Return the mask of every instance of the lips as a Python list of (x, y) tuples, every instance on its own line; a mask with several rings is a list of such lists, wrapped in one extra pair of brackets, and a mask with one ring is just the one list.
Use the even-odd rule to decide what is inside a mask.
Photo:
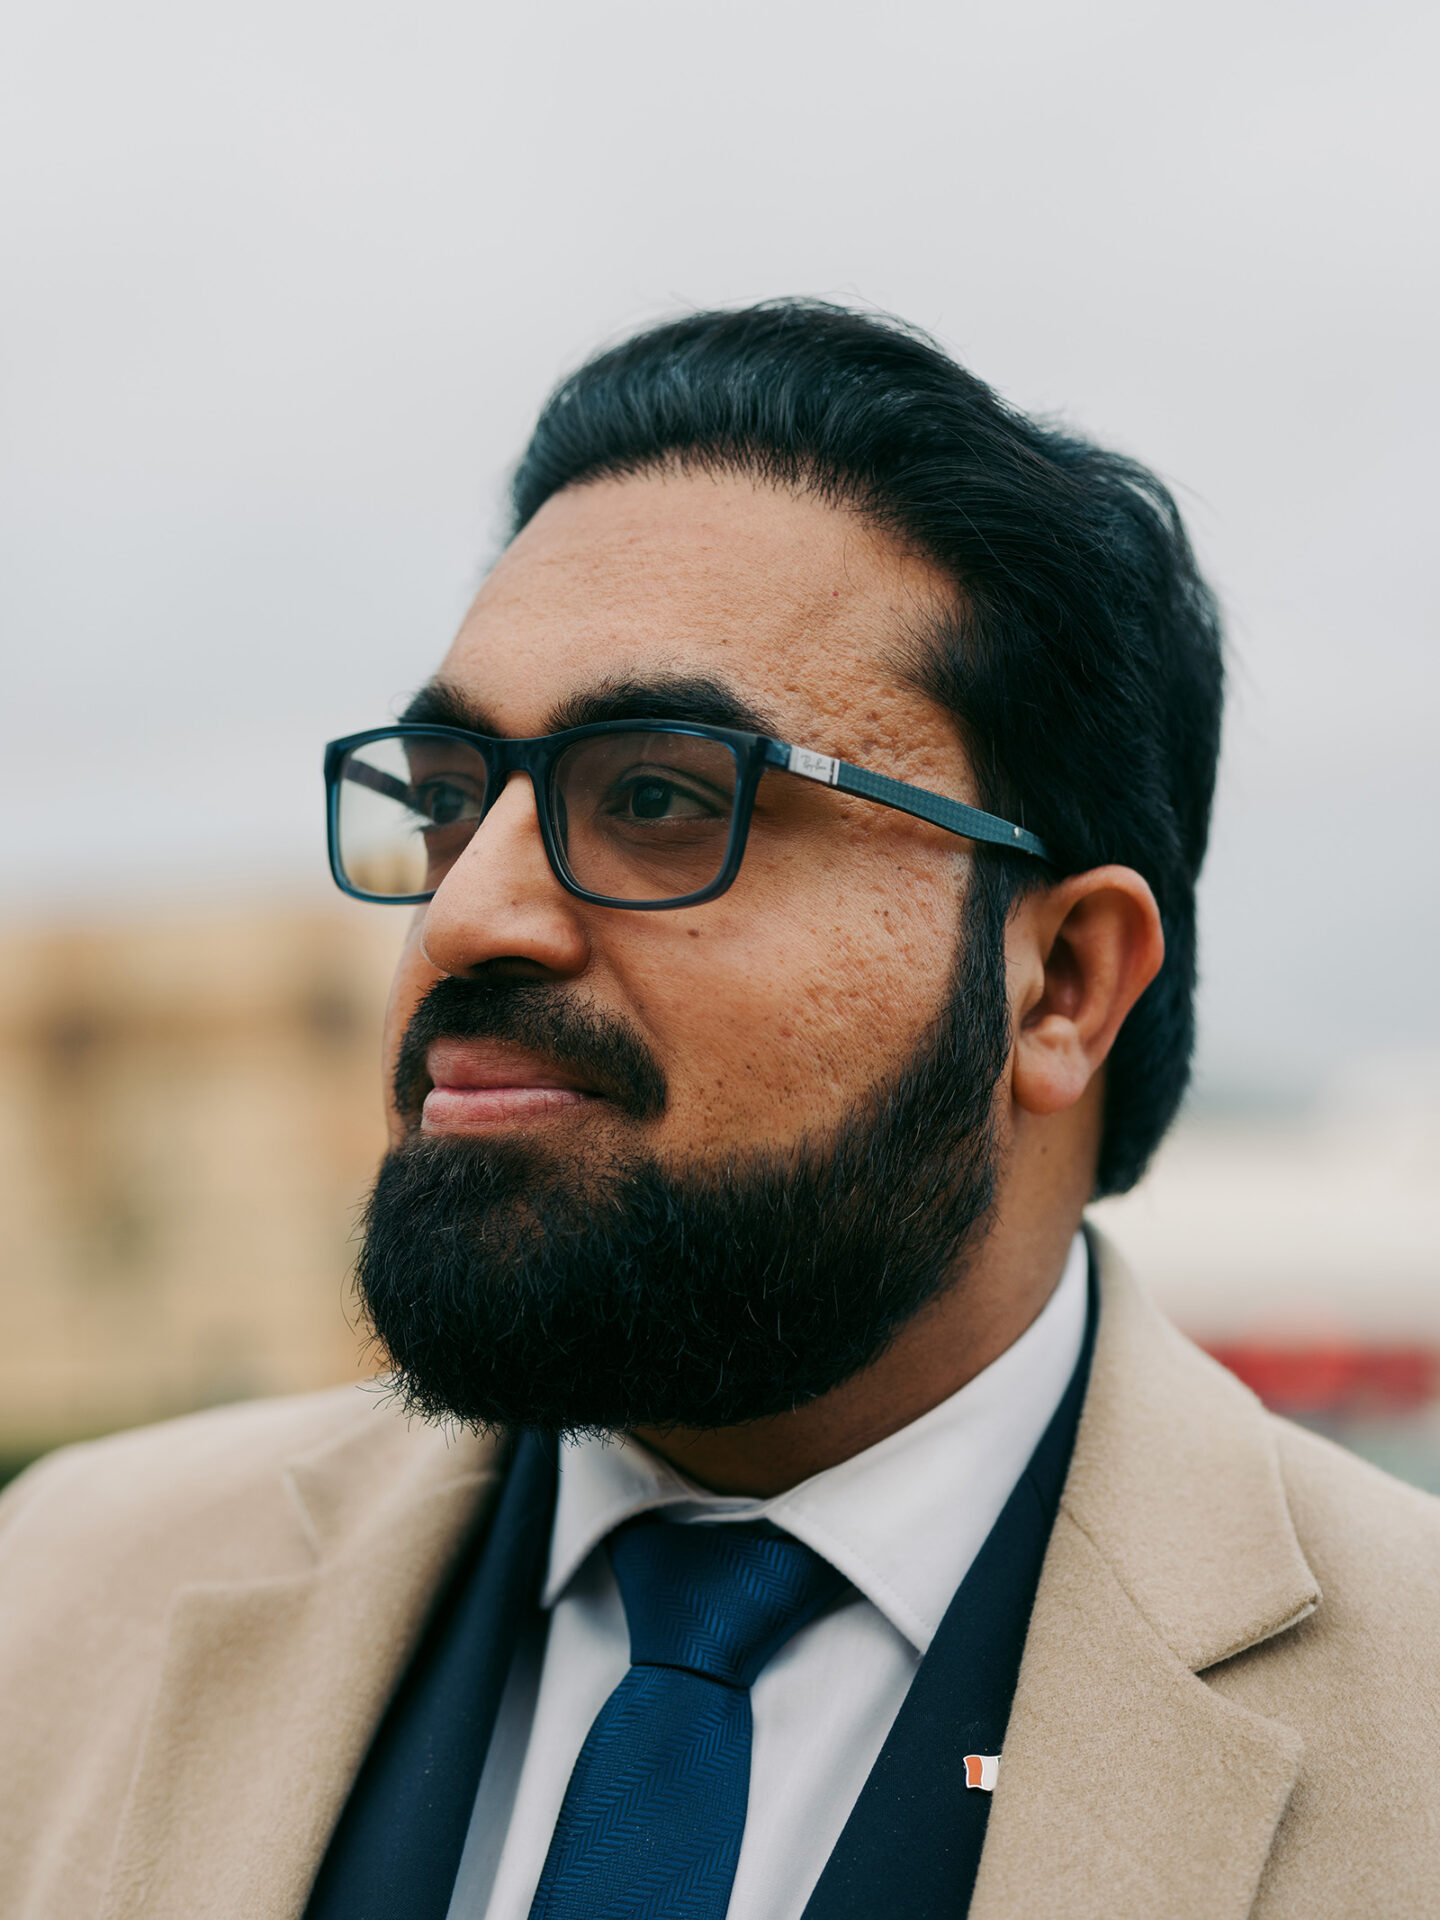
[(557, 1119), (577, 1113), (605, 1096), (583, 1078), (532, 1052), (499, 1042), (440, 1039), (426, 1053), (426, 1071), (432, 1087), (423, 1101), (421, 1131), (430, 1135), (482, 1132), (500, 1126)]

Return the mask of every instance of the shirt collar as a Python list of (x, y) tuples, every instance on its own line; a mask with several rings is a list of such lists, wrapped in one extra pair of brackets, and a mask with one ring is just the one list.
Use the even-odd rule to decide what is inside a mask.
[(878, 1444), (770, 1499), (717, 1495), (697, 1486), (633, 1438), (585, 1438), (562, 1447), (556, 1510), (542, 1606), (553, 1606), (588, 1557), (615, 1528), (642, 1513), (666, 1510), (678, 1521), (768, 1522), (810, 1546), (838, 1569), (922, 1655), (1058, 1405), (1080, 1355), (1087, 1311), (1087, 1254), (1083, 1236), (1077, 1233), (1059, 1283), (1036, 1319), (1008, 1349), (956, 1393)]

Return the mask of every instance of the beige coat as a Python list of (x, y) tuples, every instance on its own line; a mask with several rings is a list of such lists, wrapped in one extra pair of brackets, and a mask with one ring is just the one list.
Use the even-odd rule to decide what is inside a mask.
[[(1074, 1458), (1039, 1588), (972, 1908), (973, 1920), (1415, 1920), (1440, 1913), (1440, 1505), (1265, 1413), (1245, 1389), (1176, 1334), (1106, 1253), (1098, 1343)], [(497, 1482), (492, 1446), (403, 1423), (373, 1388), (223, 1410), (52, 1455), (0, 1502), (0, 1916), (12, 1920), (297, 1920), (350, 1782), (467, 1524)]]

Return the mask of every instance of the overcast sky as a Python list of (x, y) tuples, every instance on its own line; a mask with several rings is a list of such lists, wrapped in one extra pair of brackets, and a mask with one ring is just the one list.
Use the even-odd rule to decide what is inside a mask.
[(660, 313), (798, 291), (866, 301), (918, 321), (1008, 396), (1141, 456), (1176, 486), (1230, 618), (1235, 686), (1205, 910), (1204, 1069), (1213, 1086), (1310, 1087), (1357, 1054), (1437, 1044), (1437, 600), (1434, 553), (1437, 309), (1435, 87), (1440, 11), (1408, 0), (1209, 0), (1204, 6), (1036, 1), (564, 0), (502, 8), (477, 0), (28, 1), (11, 8), (0, 48), (5, 683), (4, 912), (12, 919), (114, 899), (297, 886), (320, 871), (319, 747), (326, 737), (385, 718), (436, 662), (493, 546), (502, 480), (548, 387), (591, 348)]

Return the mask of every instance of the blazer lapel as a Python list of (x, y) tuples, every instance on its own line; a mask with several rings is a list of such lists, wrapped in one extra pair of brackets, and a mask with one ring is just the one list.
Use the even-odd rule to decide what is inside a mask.
[(1316, 1608), (1320, 1593), (1294, 1533), (1269, 1426), (1249, 1392), (1182, 1338), (1154, 1311), (1097, 1235), (1103, 1301), (1090, 1389), (1033, 1612), (970, 1914), (972, 1920), (1012, 1920), (1016, 1914), (1061, 1913), (1074, 1920), (1237, 1920), (1247, 1914), (1301, 1761), (1301, 1742), (1293, 1730), (1224, 1700), (1197, 1677), (1204, 1669), (1288, 1629)]
[(291, 1920), (302, 1913), (315, 1871), (371, 1737), (486, 1492), (497, 1478), (494, 1444), (467, 1439), (451, 1443), (439, 1432), (410, 1433), (378, 1415), (376, 1425), (290, 1464), (286, 1489), (316, 1564), (310, 1572), (181, 1589), (172, 1608), (157, 1693), (119, 1833), (104, 1913), (105, 1920)]

